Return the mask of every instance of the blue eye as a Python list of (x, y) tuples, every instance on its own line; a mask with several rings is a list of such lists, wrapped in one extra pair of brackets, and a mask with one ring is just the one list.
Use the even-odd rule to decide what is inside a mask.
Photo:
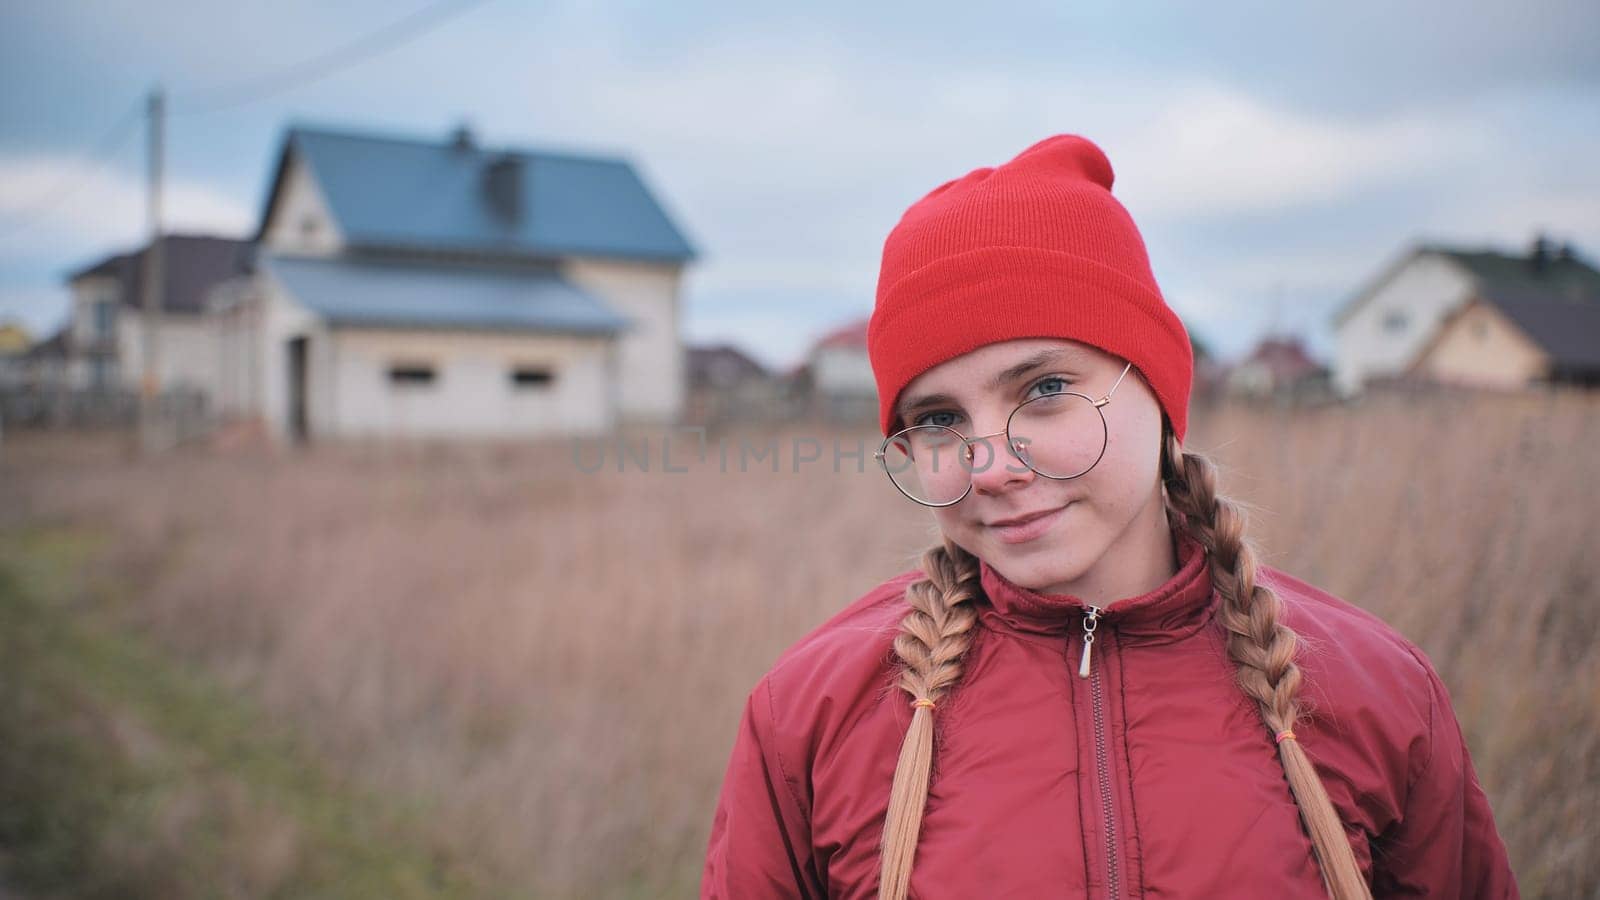
[[(953, 428), (960, 419), (958, 414), (946, 411), (937, 411), (923, 414), (910, 424), (915, 425), (935, 425)], [(936, 420), (942, 417), (949, 417), (949, 421)]]
[(1030, 394), (1036, 389), (1045, 388), (1039, 395), (1046, 395), (1066, 392), (1070, 384), (1066, 379), (1056, 376), (1052, 376), (1041, 379), (1030, 388)]

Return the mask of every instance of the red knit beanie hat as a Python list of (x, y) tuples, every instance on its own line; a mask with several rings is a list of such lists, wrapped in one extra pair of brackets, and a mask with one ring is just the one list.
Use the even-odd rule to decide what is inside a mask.
[(882, 433), (891, 434), (894, 406), (902, 389), (923, 371), (989, 343), (1025, 337), (1051, 337), (1082, 341), (1133, 363), (1151, 387), (1180, 441), (1184, 438), (1193, 368), (1192, 351), (1185, 328), (1163, 299), (1150, 268), (1145, 245), (1127, 210), (1110, 193), (1114, 176), (1109, 160), (1098, 146), (1081, 136), (1062, 134), (1039, 141), (1002, 166), (978, 168), (931, 191), (906, 211), (885, 241), (874, 312), (868, 327), (868, 352), (877, 382)]

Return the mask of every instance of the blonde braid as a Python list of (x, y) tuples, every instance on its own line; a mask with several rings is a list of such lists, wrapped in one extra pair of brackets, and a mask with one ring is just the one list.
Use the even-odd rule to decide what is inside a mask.
[[(1226, 633), (1226, 650), (1237, 666), (1237, 680), (1244, 693), (1256, 701), (1268, 731), (1278, 735), (1292, 728), (1300, 714), (1298, 695), (1303, 675), (1294, 660), (1298, 637), (1280, 621), (1282, 601), (1271, 589), (1257, 583), (1257, 561), (1252, 545), (1244, 538), (1245, 516), (1238, 506), (1216, 493), (1216, 468), (1205, 456), (1185, 451), (1170, 430), (1165, 437), (1162, 465), (1171, 515), (1202, 545), (1210, 558), (1211, 576), (1221, 599), (1217, 616)], [(1279, 758), (1313, 845), (1326, 888), (1334, 900), (1370, 900), (1370, 893), (1338, 816), (1317, 773), (1296, 739), (1278, 741)]]
[(896, 766), (881, 844), (880, 900), (905, 900), (928, 793), (933, 749), (933, 707), (962, 676), (962, 658), (971, 645), (978, 613), (972, 601), (981, 595), (978, 559), (948, 539), (922, 553), (922, 578), (908, 585), (905, 596), (911, 608), (902, 620), (893, 647), (903, 665), (896, 685), (912, 697), (914, 708)]

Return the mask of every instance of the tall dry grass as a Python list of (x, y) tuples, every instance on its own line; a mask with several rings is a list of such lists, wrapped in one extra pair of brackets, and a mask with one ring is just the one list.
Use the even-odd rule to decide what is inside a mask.
[(1536, 395), (1452, 394), (1380, 397), (1359, 407), (1324, 411), (1252, 412), (1230, 408), (1202, 419), (1194, 442), (1224, 461), (1227, 490), (1255, 505), (1251, 530), (1264, 547), (1266, 560), (1376, 613), (1424, 648), (1446, 683), (1525, 896), (1576, 897), (1600, 894), (1600, 679), (1600, 394), (1560, 393)]
[[(650, 471), (577, 472), (570, 442), (518, 447), (330, 447), (299, 454), (222, 456), (194, 453), (135, 463), (109, 448), (12, 437), (0, 462), (0, 524), (61, 520), (111, 529), (114, 550), (100, 565), (125, 585), (127, 622), (216, 672), (301, 728), (335, 769), (428, 806), (438, 830), (497, 875), (518, 879), (536, 896), (682, 896), (694, 893), (710, 815), (744, 693), (785, 645), (885, 577), (908, 567), (933, 534), (931, 517), (900, 498), (872, 467), (847, 457), (835, 473), (831, 440), (872, 448), (871, 434), (794, 430), (722, 436), (729, 463), (693, 461), (676, 437), (672, 459), (690, 472), (660, 472), (660, 433), (634, 435), (657, 451)], [(1569, 396), (1384, 399), (1349, 408), (1287, 412), (1233, 408), (1199, 412), (1192, 443), (1224, 464), (1224, 488), (1258, 507), (1252, 528), (1269, 561), (1377, 612), (1424, 646), (1445, 676), (1526, 895), (1566, 897), (1600, 890), (1600, 822), (1600, 567), (1593, 527), (1600, 500), (1600, 398)], [(738, 447), (777, 441), (780, 472), (765, 459), (740, 471)], [(822, 458), (792, 471), (794, 438), (820, 437)]]

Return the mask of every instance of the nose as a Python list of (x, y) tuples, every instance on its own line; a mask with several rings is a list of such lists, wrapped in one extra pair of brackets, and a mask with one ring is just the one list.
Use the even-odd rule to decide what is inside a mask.
[(1015, 447), (1011, 446), (1004, 430), (970, 438), (968, 446), (971, 457), (968, 461), (973, 490), (980, 493), (994, 494), (1025, 485), (1033, 479), (1034, 473), (1022, 462)]

